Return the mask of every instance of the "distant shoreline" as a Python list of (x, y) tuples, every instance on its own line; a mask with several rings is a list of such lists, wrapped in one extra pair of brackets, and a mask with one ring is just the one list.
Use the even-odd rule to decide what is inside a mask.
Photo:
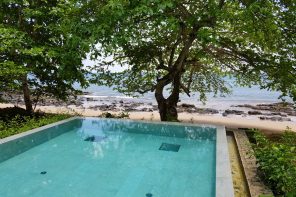
[[(281, 102), (273, 103), (275, 102), (258, 102), (254, 101), (246, 102), (234, 102), (225, 101), (209, 102), (204, 105), (202, 103), (194, 104), (180, 101), (177, 109), (179, 113), (184, 113), (205, 115), (231, 117), (240, 117), (250, 119), (272, 120), (278, 122), (287, 121), (296, 122), (296, 109), (294, 108), (292, 103), (285, 103), (285, 105)], [(71, 97), (66, 101), (62, 101), (49, 97), (44, 97), (40, 99), (37, 106), (40, 107), (59, 108), (64, 107), (64, 108), (76, 111), (84, 111), (91, 110), (95, 112), (154, 112), (158, 113), (158, 107), (155, 100), (148, 101), (141, 98), (137, 98), (117, 96), (101, 96), (93, 95), (89, 92), (84, 92), (84, 94), (76, 97)], [(23, 99), (21, 94), (2, 94), (2, 99), (9, 101), (10, 104), (15, 105), (24, 105)]]

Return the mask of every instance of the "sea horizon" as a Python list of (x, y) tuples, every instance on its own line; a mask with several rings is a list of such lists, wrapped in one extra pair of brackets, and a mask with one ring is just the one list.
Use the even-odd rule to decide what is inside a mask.
[[(189, 97), (185, 94), (180, 94), (180, 103), (184, 103), (193, 104), (198, 107), (210, 107), (220, 109), (228, 108), (235, 105), (246, 104), (251, 104), (272, 103), (283, 102), (279, 98), (281, 94), (280, 92), (261, 89), (258, 86), (246, 87), (233, 86), (231, 94), (222, 97), (218, 96), (214, 97), (212, 93), (207, 93), (207, 101), (203, 104), (199, 99), (199, 93), (192, 93), (191, 97)], [(106, 102), (114, 100), (119, 100), (135, 102), (139, 102), (157, 104), (154, 96), (154, 92), (149, 92), (143, 95), (137, 96), (139, 97), (128, 96), (115, 90), (111, 87), (91, 85), (81, 91), (88, 93), (80, 96), (83, 97), (95, 98), (99, 101), (104, 101)], [(293, 100), (291, 98), (285, 97), (285, 101), (290, 102)], [(168, 91), (165, 91), (163, 95), (168, 96)]]

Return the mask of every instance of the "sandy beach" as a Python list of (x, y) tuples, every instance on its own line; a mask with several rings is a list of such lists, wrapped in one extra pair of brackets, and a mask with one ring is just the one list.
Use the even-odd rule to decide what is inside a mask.
[[(239, 117), (236, 115), (228, 115), (226, 118), (218, 114), (209, 114), (189, 113), (183, 112), (179, 114), (179, 120), (183, 122), (192, 123), (205, 124), (220, 125), (224, 125), (228, 128), (256, 128), (261, 130), (268, 134), (275, 134), (280, 133), (288, 127), (292, 130), (296, 132), (296, 123), (292, 121), (281, 121), (260, 120), (256, 117), (253, 116)], [(109, 112), (115, 114), (121, 113), (121, 111), (101, 111), (97, 109), (91, 109), (73, 105), (69, 105), (67, 106), (37, 106), (36, 110), (40, 110), (49, 113), (69, 113), (74, 115), (89, 116), (96, 117), (100, 115), (105, 112)], [(133, 111), (129, 113), (128, 111), (130, 119), (141, 120), (160, 121), (159, 114), (157, 111), (149, 112), (137, 111)], [(0, 108), (11, 107), (15, 106), (13, 104), (1, 103)], [(19, 105), (21, 107), (25, 106)]]

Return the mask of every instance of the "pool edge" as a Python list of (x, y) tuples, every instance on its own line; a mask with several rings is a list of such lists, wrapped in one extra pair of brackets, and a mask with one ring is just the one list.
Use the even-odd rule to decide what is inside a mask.
[(216, 126), (217, 130), (216, 147), (216, 197), (234, 197), (234, 191), (233, 187), (231, 170), (229, 156), (227, 140), (226, 135), (226, 130), (224, 126)]
[[(224, 126), (212, 125), (204, 124), (186, 123), (158, 122), (143, 120), (128, 120), (130, 121), (143, 122), (159, 124), (165, 124), (195, 126), (205, 126), (209, 127), (216, 128), (216, 187), (216, 197), (234, 197), (234, 191), (232, 182), (232, 178), (230, 165), (228, 147), (226, 135), (226, 130)], [(21, 133), (1, 139), (0, 140), (0, 145), (9, 142), (41, 131), (76, 119), (92, 119), (92, 118), (75, 116), (67, 119), (50, 124), (40, 127)], [(94, 119), (103, 119), (101, 118), (93, 118)]]
[(29, 130), (21, 133), (6, 137), (7, 138), (0, 139), (0, 144), (2, 144), (18, 139), (23, 137), (29, 135), (36, 133), (45, 129), (47, 129), (64, 123), (77, 119), (81, 118), (77, 116), (69, 118), (63, 120), (46, 125), (44, 125), (44, 126)]

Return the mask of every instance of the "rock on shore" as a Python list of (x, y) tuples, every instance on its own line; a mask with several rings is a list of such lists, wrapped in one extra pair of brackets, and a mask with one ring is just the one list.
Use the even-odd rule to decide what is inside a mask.
[[(213, 115), (232, 116), (253, 116), (261, 120), (284, 121), (291, 121), (291, 117), (296, 116), (296, 111), (292, 103), (280, 102), (279, 103), (265, 104), (261, 104), (253, 105), (247, 104), (231, 106), (231, 108), (225, 110), (209, 108), (201, 108), (197, 107), (193, 104), (181, 103), (177, 106), (177, 111), (180, 113), (209, 114)], [(38, 106), (59, 106), (68, 107), (73, 105), (82, 109), (91, 109), (95, 111), (104, 111), (102, 112), (111, 111), (116, 112), (120, 111), (127, 112), (151, 112), (158, 111), (158, 106), (150, 102), (140, 102), (135, 99), (121, 99), (109, 97), (105, 97), (101, 98), (94, 96), (86, 97), (91, 93), (85, 92), (83, 96), (74, 97), (70, 97), (67, 101), (63, 101), (52, 98), (53, 97), (44, 96), (39, 99)], [(2, 99), (6, 100), (15, 105), (23, 105), (24, 103), (23, 99), (21, 94), (13, 93), (2, 93), (1, 96)], [(34, 100), (34, 97), (31, 98)]]

